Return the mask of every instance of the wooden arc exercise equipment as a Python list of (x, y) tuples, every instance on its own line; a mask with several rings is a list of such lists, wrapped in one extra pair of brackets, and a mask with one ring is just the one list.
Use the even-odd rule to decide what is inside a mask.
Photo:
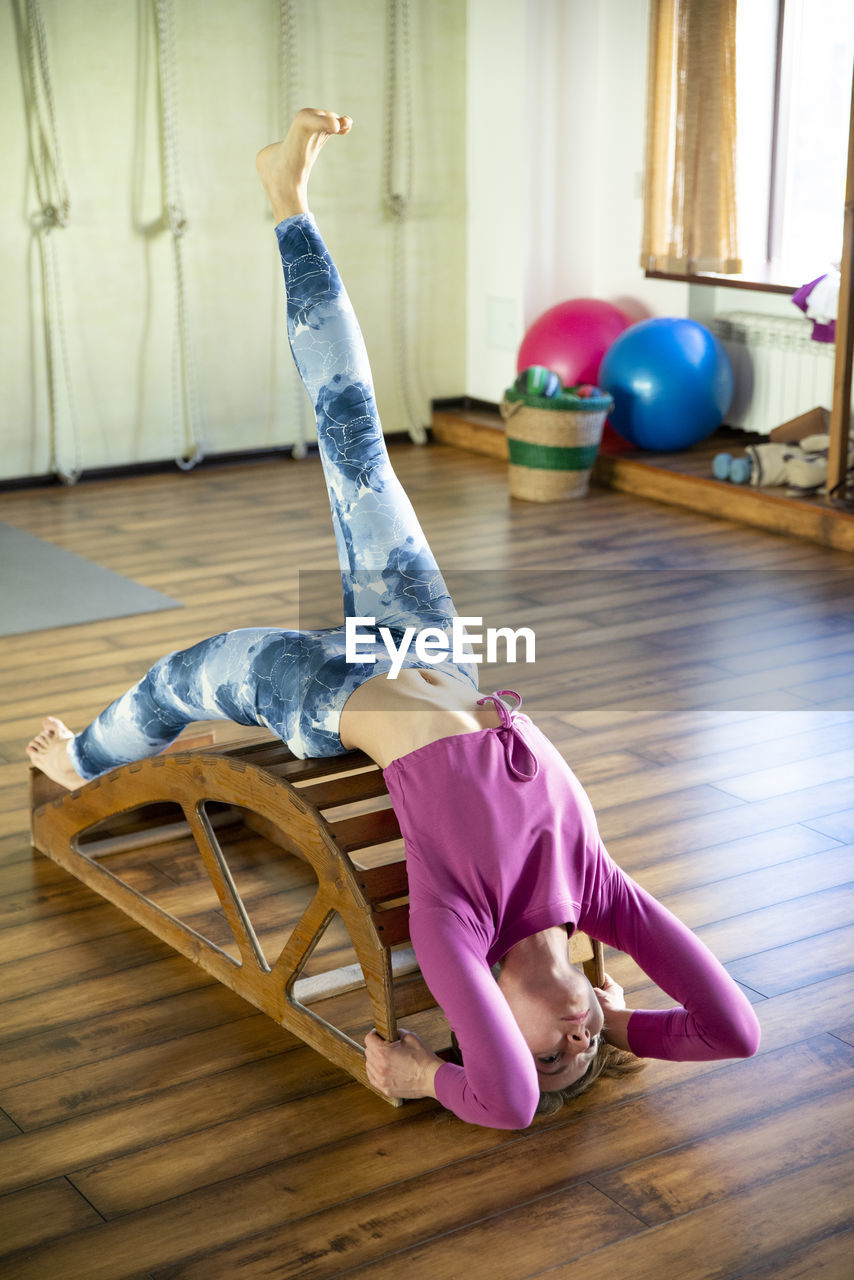
[[(32, 838), (34, 846), (168, 944), (368, 1087), (363, 1046), (356, 1038), (373, 1025), (386, 1040), (397, 1039), (397, 1019), (436, 1008), (409, 944), (408, 885), (399, 826), (380, 769), (361, 752), (321, 759), (298, 760), (278, 739), (267, 736), (219, 746), (201, 747), (179, 742), (179, 749), (116, 769), (72, 792), (64, 791), (35, 768), (31, 768)], [(570, 940), (570, 956), (596, 985), (602, 985), (602, 945), (577, 932)], [(180, 872), (188, 867), (190, 878), (205, 883), (215, 909), (179, 918), (188, 896)], [(273, 946), (250, 916), (250, 908), (276, 923)], [(152, 892), (152, 884), (168, 886), (165, 892)], [(157, 869), (164, 857), (167, 875)]]

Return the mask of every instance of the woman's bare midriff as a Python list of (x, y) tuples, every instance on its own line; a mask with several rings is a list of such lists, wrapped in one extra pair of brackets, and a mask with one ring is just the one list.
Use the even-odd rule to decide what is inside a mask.
[(374, 677), (358, 687), (349, 697), (342, 711), (339, 733), (345, 748), (362, 750), (382, 768), (386, 768), (393, 760), (440, 739), (499, 726), (501, 717), (492, 702), (477, 706), (480, 695), (465, 677), (455, 676), (433, 668), (404, 668), (394, 680), (383, 675)]

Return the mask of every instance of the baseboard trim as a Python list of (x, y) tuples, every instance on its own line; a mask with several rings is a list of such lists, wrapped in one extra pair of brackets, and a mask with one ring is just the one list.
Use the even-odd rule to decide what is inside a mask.
[[(293, 457), (295, 445), (282, 446), (221, 452), (207, 455), (190, 470), (199, 470), (230, 466), (251, 465), (270, 460), (279, 459), (299, 461)], [(181, 470), (173, 459), (162, 459), (97, 468), (85, 469), (74, 484), (176, 472)], [(69, 483), (57, 475), (48, 474), (0, 479), (0, 492), (49, 487), (69, 487)], [(387, 443), (394, 444), (411, 441), (407, 432), (400, 431), (385, 434)], [(319, 449), (315, 440), (306, 445), (306, 454), (316, 455)]]
[(497, 403), (487, 401), (467, 396), (437, 399), (432, 401), (434, 411), (445, 413), (459, 412), (464, 413), (473, 412), (499, 415), (499, 407)]

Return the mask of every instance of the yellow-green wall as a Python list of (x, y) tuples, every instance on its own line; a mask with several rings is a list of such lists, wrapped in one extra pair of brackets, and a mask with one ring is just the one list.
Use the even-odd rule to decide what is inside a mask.
[[(79, 459), (67, 435), (56, 444), (60, 463), (91, 468), (170, 458), (182, 448), (173, 402), (175, 287), (170, 236), (157, 225), (161, 209), (153, 9), (150, 0), (42, 0), (60, 140), (71, 200), (69, 225), (51, 233), (60, 280)], [(188, 319), (203, 447), (210, 454), (293, 443), (302, 409), (284, 333), (284, 297), (270, 215), (254, 169), (255, 151), (278, 135), (284, 92), (279, 75), (279, 4), (274, 0), (175, 0), (176, 104), (181, 186), (189, 227), (183, 241)], [(407, 426), (399, 372), (393, 283), (394, 227), (382, 207), (382, 164), (386, 130), (386, 0), (294, 0), (296, 72), (289, 96), (296, 105), (325, 105), (355, 117), (353, 134), (327, 147), (312, 182), (312, 206), (345, 278), (368, 341), (386, 431)], [(465, 61), (466, 5), (458, 0), (410, 0), (409, 9), (414, 195), (406, 230), (412, 370), (417, 415), (426, 423), (430, 398), (462, 394), (466, 379)], [(0, 188), (0, 266), (4, 292), (0, 324), (0, 477), (40, 475), (51, 469), (38, 252), (28, 221), (38, 206), (28, 170), (27, 137), (12, 6), (0, 14), (0, 133), (5, 175)]]

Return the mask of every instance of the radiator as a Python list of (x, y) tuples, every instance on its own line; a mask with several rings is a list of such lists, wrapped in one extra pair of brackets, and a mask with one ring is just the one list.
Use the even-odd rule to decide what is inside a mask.
[(811, 340), (812, 322), (805, 317), (779, 317), (750, 312), (735, 311), (717, 314), (713, 329), (729, 353), (735, 378), (734, 400), (725, 418), (727, 425), (767, 435), (774, 428), (815, 407), (831, 408), (835, 345)]

